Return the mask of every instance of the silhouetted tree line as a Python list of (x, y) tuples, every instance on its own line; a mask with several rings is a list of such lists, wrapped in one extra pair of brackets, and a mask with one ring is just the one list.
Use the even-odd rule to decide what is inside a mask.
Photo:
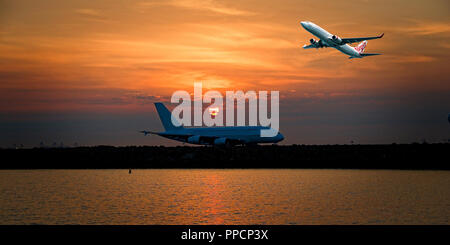
[(132, 146), (120, 147), (106, 146), (63, 148), (4, 149), (0, 149), (2, 169), (98, 169), (131, 168), (307, 168), (318, 169), (322, 168), (355, 169), (449, 169), (448, 153), (450, 152), (450, 144), (393, 144), (391, 145), (301, 145), (281, 146), (273, 145), (244, 147), (240, 146), (227, 148), (221, 147), (194, 147), (184, 146), (174, 147), (152, 146)]

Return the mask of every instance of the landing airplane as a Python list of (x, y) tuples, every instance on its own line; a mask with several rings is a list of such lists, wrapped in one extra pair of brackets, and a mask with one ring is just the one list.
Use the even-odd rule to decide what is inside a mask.
[(185, 128), (181, 126), (177, 127), (172, 123), (170, 111), (161, 103), (154, 103), (165, 131), (163, 132), (139, 131), (145, 135), (152, 134), (186, 143), (202, 145), (235, 145), (244, 144), (248, 145), (262, 143), (276, 143), (283, 140), (284, 136), (280, 133), (273, 137), (261, 137), (260, 134), (261, 129), (266, 129), (275, 130), (268, 127), (256, 126), (217, 127)]
[[(300, 24), (309, 32), (320, 39), (319, 41), (314, 39), (310, 39), (310, 45), (304, 45), (303, 48), (306, 49), (315, 48), (332, 47), (340, 51), (345, 54), (350, 56), (349, 59), (356, 58), (362, 58), (368, 56), (381, 55), (374, 53), (363, 53), (367, 45), (367, 40), (378, 39), (383, 37), (384, 33), (379, 36), (372, 37), (352, 38), (341, 38), (335, 35), (331, 34), (317, 25), (311, 22), (305, 21), (301, 21)], [(354, 48), (347, 44), (356, 43), (358, 42), (362, 42)]]

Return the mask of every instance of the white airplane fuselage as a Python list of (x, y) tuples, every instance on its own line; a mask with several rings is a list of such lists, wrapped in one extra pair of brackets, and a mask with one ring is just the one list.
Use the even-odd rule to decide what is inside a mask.
[(332, 47), (351, 57), (358, 58), (362, 58), (362, 57), (358, 51), (353, 47), (347, 44), (342, 45), (336, 44), (336, 43), (332, 41), (333, 34), (331, 34), (319, 26), (311, 22), (307, 21), (302, 21), (301, 23), (302, 27), (312, 34), (324, 42), (330, 47)]
[[(141, 131), (141, 133), (148, 134), (153, 134), (170, 139), (186, 143), (202, 145), (230, 145), (247, 144), (270, 143), (276, 143), (281, 141), (285, 138), (279, 131), (269, 127), (257, 126), (252, 126), (202, 127), (185, 128), (182, 126), (174, 126), (177, 125), (181, 125), (178, 123), (174, 123), (175, 118), (172, 118), (171, 112), (161, 103), (155, 103), (155, 106), (162, 123), (165, 130), (164, 132)], [(263, 130), (273, 136), (265, 137), (261, 136)]]
[[(203, 145), (209, 145), (214, 144), (214, 138), (219, 139), (226, 139), (232, 141), (238, 141), (245, 144), (270, 143), (277, 143), (283, 140), (284, 136), (280, 133), (278, 133), (272, 137), (261, 137), (260, 135), (261, 129), (269, 129), (268, 127), (254, 126), (239, 126), (235, 127), (219, 127), (197, 128), (185, 128), (157, 133), (160, 136), (171, 139), (187, 143)], [(183, 137), (188, 136), (190, 137)]]

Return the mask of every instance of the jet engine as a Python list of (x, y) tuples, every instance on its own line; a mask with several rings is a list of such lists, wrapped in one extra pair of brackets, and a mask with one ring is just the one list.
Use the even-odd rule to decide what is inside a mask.
[(192, 136), (188, 138), (187, 141), (189, 143), (195, 144), (199, 144), (200, 142), (200, 136)]
[(318, 41), (314, 39), (310, 39), (310, 42), (312, 46), (313, 44), (315, 48), (323, 48), (324, 46), (321, 40)]
[(342, 39), (339, 37), (335, 35), (333, 35), (332, 38), (333, 42), (335, 42), (337, 44), (341, 44), (342, 43)]
[(226, 145), (227, 143), (227, 138), (225, 138), (221, 137), (223, 138), (218, 138), (214, 140), (214, 145)]

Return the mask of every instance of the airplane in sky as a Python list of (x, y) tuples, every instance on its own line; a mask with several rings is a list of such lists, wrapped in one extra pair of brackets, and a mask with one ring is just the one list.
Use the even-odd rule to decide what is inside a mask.
[[(345, 54), (351, 56), (348, 58), (362, 58), (368, 56), (381, 55), (376, 53), (363, 53), (367, 45), (367, 40), (378, 39), (383, 37), (384, 33), (379, 36), (372, 37), (352, 38), (341, 38), (336, 35), (331, 34), (322, 28), (315, 24), (311, 22), (307, 21), (301, 21), (300, 23), (302, 27), (315, 36), (320, 39), (318, 41), (314, 39), (310, 39), (310, 45), (304, 45), (303, 47), (304, 49), (317, 48), (332, 47), (340, 51)], [(351, 46), (347, 44), (357, 43), (358, 42), (362, 42), (355, 47)]]
[(201, 127), (185, 128), (181, 126), (177, 127), (172, 123), (171, 112), (161, 103), (154, 103), (165, 131), (163, 132), (139, 131), (145, 135), (152, 134), (186, 143), (202, 145), (237, 145), (242, 144), (249, 145), (261, 143), (276, 143), (283, 140), (284, 136), (280, 133), (273, 137), (261, 137), (260, 134), (261, 129), (266, 129), (275, 130), (268, 127), (258, 126), (245, 126), (223, 127)]

